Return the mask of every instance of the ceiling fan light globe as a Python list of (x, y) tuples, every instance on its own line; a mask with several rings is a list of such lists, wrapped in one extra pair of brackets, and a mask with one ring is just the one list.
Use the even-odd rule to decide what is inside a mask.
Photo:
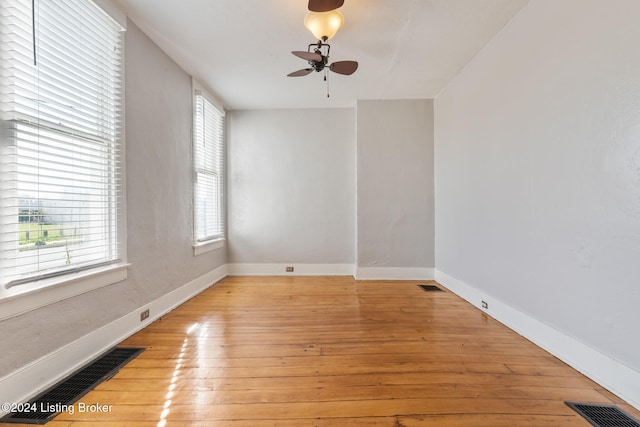
[(309, 12), (304, 19), (304, 26), (319, 40), (328, 40), (332, 38), (342, 26), (344, 22), (344, 18), (341, 12), (336, 10), (325, 12)]

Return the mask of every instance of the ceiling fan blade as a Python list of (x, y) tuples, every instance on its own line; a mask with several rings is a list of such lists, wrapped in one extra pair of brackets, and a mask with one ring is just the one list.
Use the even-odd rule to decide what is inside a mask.
[(357, 70), (358, 66), (358, 62), (354, 61), (336, 61), (329, 66), (330, 70), (336, 73), (346, 75), (351, 75)]
[(302, 69), (288, 74), (287, 76), (290, 77), (296, 77), (303, 76), (307, 75), (313, 71), (313, 69), (312, 68), (308, 68), (306, 69)]
[(344, 4), (344, 0), (309, 0), (308, 7), (309, 11), (320, 12), (324, 12), (332, 10), (339, 8)]
[(319, 54), (314, 52), (302, 51), (291, 51), (293, 52), (291, 53), (300, 58), (310, 61), (318, 62), (322, 61), (322, 56)]

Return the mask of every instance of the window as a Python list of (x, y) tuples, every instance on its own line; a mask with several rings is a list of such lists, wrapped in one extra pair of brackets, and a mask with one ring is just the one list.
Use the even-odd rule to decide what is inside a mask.
[(85, 0), (0, 0), (0, 51), (4, 70), (0, 84), (0, 116), (2, 127), (0, 171), (1, 198), (0, 203), (0, 291), (39, 280), (116, 263), (121, 260), (123, 252), (121, 221), (121, 143), (123, 28), (93, 2)]
[(223, 192), (224, 182), (223, 178), (224, 170), (224, 124), (225, 114), (223, 110), (215, 106), (200, 89), (195, 89), (194, 106), (193, 156), (194, 162), (194, 234), (195, 246), (224, 238)]

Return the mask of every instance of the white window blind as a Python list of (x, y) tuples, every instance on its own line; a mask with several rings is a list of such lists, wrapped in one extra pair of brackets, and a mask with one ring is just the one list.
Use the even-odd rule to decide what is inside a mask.
[(224, 237), (223, 193), (224, 153), (224, 121), (225, 113), (205, 98), (200, 91), (196, 90), (195, 98), (193, 151), (194, 165), (194, 189), (195, 239), (196, 243)]
[(120, 250), (118, 223), (120, 209), (119, 202), (121, 140), (123, 28), (89, 0), (36, 0), (32, 5), (32, 0), (0, 0), (0, 51), (2, 66), (0, 101), (2, 126), (0, 177), (2, 196), (0, 203), (0, 283), (8, 287), (42, 278), (114, 262), (119, 259)]

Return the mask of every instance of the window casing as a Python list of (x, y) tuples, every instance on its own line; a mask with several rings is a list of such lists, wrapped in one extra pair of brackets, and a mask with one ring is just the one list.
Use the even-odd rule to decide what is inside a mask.
[(93, 2), (85, 0), (36, 0), (32, 9), (32, 0), (0, 0), (0, 53), (3, 63), (3, 72), (0, 82), (0, 118), (2, 126), (0, 173), (2, 197), (0, 201), (0, 290), (6, 290), (42, 280), (118, 263), (123, 259), (123, 246), (121, 176), (123, 92), (123, 28)]
[(224, 151), (225, 129), (225, 111), (213, 104), (201, 89), (194, 89), (194, 121), (193, 144), (194, 178), (194, 246), (210, 243), (224, 238)]

